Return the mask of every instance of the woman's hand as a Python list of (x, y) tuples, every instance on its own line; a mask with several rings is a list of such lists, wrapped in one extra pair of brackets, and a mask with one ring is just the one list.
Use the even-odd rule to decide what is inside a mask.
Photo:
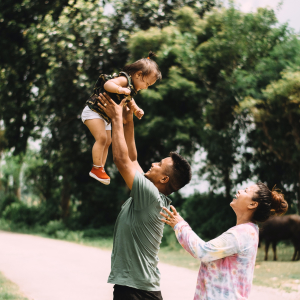
[(175, 225), (181, 221), (185, 221), (184, 220), (179, 214), (173, 206), (171, 204), (170, 208), (171, 208), (173, 212), (169, 211), (167, 208), (163, 207), (163, 208), (167, 214), (160, 212), (161, 215), (167, 219), (161, 219), (161, 221), (169, 225), (173, 228), (175, 227)]
[(118, 115), (122, 117), (123, 106), (124, 106), (126, 99), (124, 98), (118, 106), (106, 93), (102, 93), (104, 94), (100, 94), (98, 98), (100, 102), (98, 104), (107, 115), (109, 118), (114, 119), (114, 117), (118, 116)]

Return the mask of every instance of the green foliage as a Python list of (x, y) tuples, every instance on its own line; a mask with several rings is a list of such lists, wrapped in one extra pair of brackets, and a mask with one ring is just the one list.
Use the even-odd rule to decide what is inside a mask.
[(182, 208), (183, 216), (195, 232), (202, 238), (207, 240), (212, 239), (216, 237), (230, 228), (236, 224), (236, 217), (226, 198), (222, 195), (212, 194), (202, 194), (196, 193), (188, 197), (184, 203)]
[[(192, 196), (186, 201), (178, 194), (173, 195), (175, 205), (182, 208), (197, 231), (207, 237), (212, 237), (231, 226), (233, 219), (229, 204), (233, 187), (251, 177), (265, 180), (272, 185), (278, 182), (290, 199), (294, 199), (299, 185), (299, 132), (296, 122), (299, 118), (299, 39), (285, 26), (279, 26), (273, 10), (261, 9), (254, 13), (245, 14), (234, 8), (213, 8), (216, 1), (169, 1), (165, 0), (113, 1), (114, 13), (105, 16), (103, 7), (98, 1), (71, 0), (42, 4), (35, 1), (21, 0), (12, 5), (6, 1), (0, 3), (0, 31), (5, 33), (0, 42), (3, 53), (0, 59), (0, 123), (0, 151), (11, 149), (2, 155), (6, 163), (1, 169), (1, 193), (20, 195), (20, 173), (24, 181), (23, 196), (31, 205), (20, 204), (7, 206), (7, 219), (21, 223), (41, 226), (62, 218), (65, 227), (55, 229), (52, 234), (67, 237), (69, 229), (78, 232), (76, 239), (81, 240), (81, 232), (92, 237), (94, 228), (106, 228), (114, 222), (122, 204), (130, 193), (113, 165), (111, 152), (108, 157), (107, 168), (113, 180), (107, 188), (88, 176), (91, 165), (91, 149), (95, 139), (79, 119), (83, 106), (99, 73), (111, 73), (120, 70), (125, 64), (146, 56), (149, 50), (155, 51), (163, 79), (148, 90), (142, 91), (135, 99), (145, 112), (144, 118), (136, 123), (136, 139), (140, 162), (144, 170), (174, 149), (191, 159), (197, 149), (204, 149), (208, 157), (198, 173), (207, 179), (214, 194)], [(29, 137), (42, 139), (41, 150), (37, 153), (25, 152)], [(217, 216), (208, 219), (212, 211)], [(29, 213), (27, 219), (20, 213)], [(13, 187), (9, 184), (13, 175)]]
[(10, 281), (1, 274), (3, 273), (0, 273), (0, 287), (1, 285), (0, 292), (0, 299), (3, 300), (28, 300), (28, 298), (24, 297), (24, 296), (19, 290), (18, 286), (14, 283)]
[(44, 232), (49, 235), (52, 236), (53, 236), (57, 233), (56, 232), (60, 231), (60, 232), (65, 230), (66, 228), (65, 224), (60, 220), (53, 220), (48, 222), (44, 228)]
[(11, 205), (7, 206), (5, 210), (3, 211), (2, 216), (5, 219), (10, 221), (15, 224), (19, 224), (22, 225), (22, 224), (30, 226), (34, 225), (39, 221), (38, 216), (39, 216), (40, 208), (38, 207), (29, 207), (24, 204), (20, 202), (16, 203), (12, 203)]
[(101, 226), (101, 227), (96, 229), (94, 228), (88, 228), (84, 230), (84, 237), (87, 238), (105, 237), (109, 237), (113, 236), (114, 225), (109, 225), (107, 226)]
[[(248, 115), (236, 114), (236, 107), (247, 96), (260, 93), (262, 81), (257, 75), (257, 67), (262, 68), (262, 62), (271, 81), (271, 75), (268, 64), (275, 55), (280, 59), (280, 64), (276, 66), (279, 72), (297, 51), (289, 49), (297, 43), (285, 26), (273, 27), (277, 22), (273, 10), (260, 9), (255, 13), (245, 14), (233, 8), (214, 10), (205, 14), (202, 19), (189, 7), (183, 7), (175, 12), (175, 22), (160, 30), (154, 28), (144, 31), (140, 31), (130, 37), (129, 47), (133, 61), (142, 55), (143, 48), (137, 45), (152, 45), (152, 50), (156, 51), (158, 56), (157, 61), (162, 71), (163, 80), (152, 88), (135, 97), (146, 113), (142, 121), (135, 124), (139, 157), (144, 166), (166, 155), (170, 150), (177, 149), (186, 156), (191, 156), (200, 145), (207, 153), (206, 165), (198, 172), (209, 181), (213, 190), (225, 187), (224, 194), (228, 202), (234, 185), (247, 179), (254, 174), (238, 171), (242, 176), (232, 176), (243, 162), (240, 149), (244, 147), (242, 140), (249, 122)], [(283, 56), (279, 49), (283, 42), (290, 42), (290, 46), (283, 45), (288, 51)]]
[(181, 246), (178, 242), (175, 233), (174, 235), (174, 230), (169, 226), (165, 226), (164, 228), (163, 237), (161, 243), (161, 247), (166, 247), (171, 250), (177, 250), (181, 248)]
[[(281, 73), (281, 78), (270, 83), (262, 92), (262, 99), (246, 98), (241, 104), (241, 110), (247, 110), (252, 115), (257, 129), (249, 134), (259, 147), (253, 158), (255, 159), (263, 154), (265, 157), (269, 157), (268, 162), (274, 170), (273, 174), (264, 171), (265, 164), (256, 165), (257, 170), (265, 180), (276, 182), (280, 180), (281, 184), (288, 184), (287, 192), (293, 197), (293, 193), (299, 195), (300, 189), (299, 185), (300, 177), (300, 129), (299, 125), (300, 113), (300, 88), (299, 81), (300, 77), (299, 66), (293, 66), (286, 69)], [(300, 211), (300, 203), (298, 202), (298, 211)], [(297, 203), (296, 201), (292, 201), (292, 206)], [(296, 207), (292, 207), (293, 211), (297, 211)], [(294, 200), (293, 198), (288, 200)]]
[(14, 203), (18, 203), (19, 201), (19, 200), (15, 195), (11, 194), (8, 194), (6, 195), (2, 198), (0, 200), (0, 216), (1, 216), (3, 212), (6, 208), (7, 207), (12, 204)]
[(5, 198), (4, 203), (2, 203), (3, 210), (1, 216), (5, 219), (18, 226), (33, 227), (40, 225), (42, 226), (46, 224), (51, 220), (57, 218), (58, 214), (56, 210), (50, 207), (44, 203), (41, 205), (28, 205), (13, 196), (9, 196)]

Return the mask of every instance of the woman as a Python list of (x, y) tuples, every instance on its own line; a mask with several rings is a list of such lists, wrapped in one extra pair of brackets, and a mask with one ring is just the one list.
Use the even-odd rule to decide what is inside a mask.
[(251, 289), (258, 244), (258, 227), (255, 222), (264, 222), (272, 215), (280, 215), (285, 213), (288, 209), (288, 205), (282, 194), (275, 191), (270, 191), (266, 185), (262, 183), (258, 183), (238, 192), (230, 204), (236, 214), (237, 220), (236, 226), (231, 228), (220, 236), (208, 242), (203, 241), (200, 237), (195, 234), (190, 227), (178, 213), (175, 208), (171, 206), (173, 212), (163, 208), (167, 214), (161, 213), (166, 219), (162, 219), (163, 222), (171, 226), (175, 231), (176, 236), (179, 242), (193, 257), (201, 260), (201, 264), (198, 276), (196, 289), (194, 300), (223, 300), (248, 299)]

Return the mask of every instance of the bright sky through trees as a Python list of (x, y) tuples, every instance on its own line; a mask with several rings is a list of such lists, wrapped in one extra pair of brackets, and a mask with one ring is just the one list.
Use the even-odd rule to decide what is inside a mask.
[[(288, 22), (290, 26), (298, 32), (300, 31), (300, 21), (299, 17), (300, 7), (300, 0), (236, 0), (235, 3), (237, 3), (240, 8), (243, 12), (248, 12), (255, 11), (259, 7), (266, 7), (268, 6), (274, 9), (277, 17), (280, 23)], [(228, 0), (223, 3), (228, 4)]]

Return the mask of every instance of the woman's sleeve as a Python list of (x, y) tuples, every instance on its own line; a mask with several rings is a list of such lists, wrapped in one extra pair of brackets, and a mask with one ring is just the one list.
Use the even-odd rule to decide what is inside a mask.
[(191, 228), (185, 221), (180, 221), (174, 228), (176, 236), (179, 242), (186, 251), (190, 253), (193, 257), (199, 259), (204, 262), (212, 261), (233, 255), (239, 252), (238, 240), (232, 232), (228, 231), (224, 233), (218, 237), (208, 242), (203, 241)]

